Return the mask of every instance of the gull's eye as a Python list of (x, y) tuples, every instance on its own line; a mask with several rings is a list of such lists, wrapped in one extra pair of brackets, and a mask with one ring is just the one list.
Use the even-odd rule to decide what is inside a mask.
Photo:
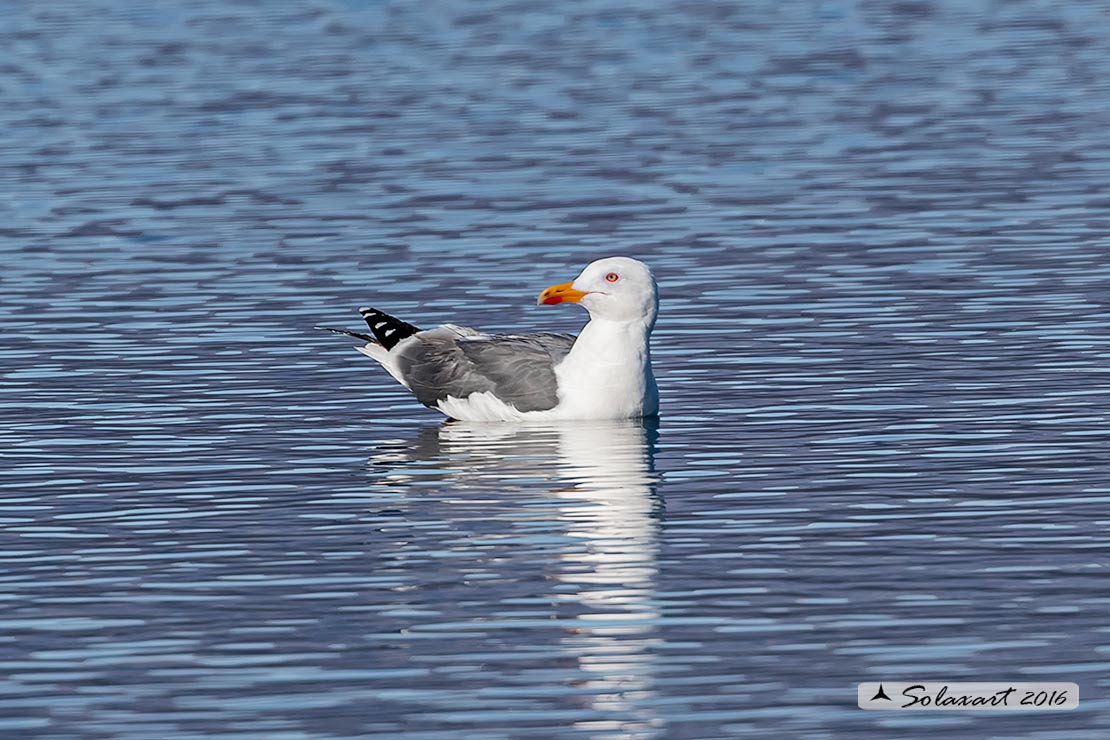
[(611, 272), (605, 276), (606, 281), (610, 283), (614, 283), (618, 281), (620, 276), (615, 273)]

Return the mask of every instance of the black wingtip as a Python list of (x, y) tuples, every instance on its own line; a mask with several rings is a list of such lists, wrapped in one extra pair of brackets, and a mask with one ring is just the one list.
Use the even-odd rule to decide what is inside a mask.
[(359, 311), (374, 335), (377, 341), (388, 350), (392, 349), (400, 341), (422, 330), (417, 327), (371, 307), (360, 307)]
[(349, 336), (369, 342), (376, 342), (375, 338), (369, 335), (362, 333), (347, 330), (321, 326), (315, 326), (312, 328), (330, 332), (341, 335)]

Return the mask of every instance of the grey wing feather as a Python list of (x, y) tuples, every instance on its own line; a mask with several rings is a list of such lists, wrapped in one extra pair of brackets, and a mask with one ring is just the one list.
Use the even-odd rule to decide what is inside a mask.
[(569, 352), (575, 340), (573, 336), (552, 333), (489, 336), (472, 333), (465, 335), (453, 326), (419, 333), (402, 350), (398, 357), (398, 366), (403, 377), (419, 401), (430, 407), (449, 396), (462, 399), (474, 393), (489, 392), (523, 412), (552, 409), (558, 403), (557, 386), (554, 368)]

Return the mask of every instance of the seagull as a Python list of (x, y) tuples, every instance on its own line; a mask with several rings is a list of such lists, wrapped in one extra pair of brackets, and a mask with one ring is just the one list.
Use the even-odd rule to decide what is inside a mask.
[(424, 330), (371, 307), (358, 309), (373, 335), (323, 326), (318, 328), (366, 341), (355, 349), (378, 362), (423, 404), (459, 421), (542, 421), (639, 418), (658, 414), (658, 389), (651, 369), (649, 339), (658, 311), (658, 288), (648, 265), (627, 257), (609, 257), (588, 264), (575, 280), (545, 288), (536, 300), (541, 306), (575, 302), (589, 312), (590, 320), (577, 337), (561, 333), (490, 334), (450, 323)]

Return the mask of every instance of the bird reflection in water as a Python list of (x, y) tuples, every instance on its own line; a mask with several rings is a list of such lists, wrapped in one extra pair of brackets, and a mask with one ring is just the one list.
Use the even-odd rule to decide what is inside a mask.
[[(461, 503), (469, 492), (487, 500), (495, 493), (502, 507), (515, 492), (532, 505), (521, 509), (521, 517), (498, 516), (499, 529), (511, 530), (514, 524), (534, 532), (538, 523), (549, 533), (558, 533), (560, 546), (535, 554), (551, 588), (552, 610), (570, 618), (559, 639), (560, 651), (576, 662), (579, 688), (595, 720), (581, 722), (581, 730), (651, 737), (664, 731), (652, 704), (659, 613), (656, 596), (658, 532), (663, 506), (652, 461), (658, 433), (656, 419), (549, 424), (481, 424), (450, 422), (424, 430), (416, 441), (379, 447), (371, 461), (385, 488), (409, 498), (420, 494), (407, 489), (415, 483), (450, 486), (452, 499)], [(537, 491), (545, 498), (545, 506), (535, 506)]]

